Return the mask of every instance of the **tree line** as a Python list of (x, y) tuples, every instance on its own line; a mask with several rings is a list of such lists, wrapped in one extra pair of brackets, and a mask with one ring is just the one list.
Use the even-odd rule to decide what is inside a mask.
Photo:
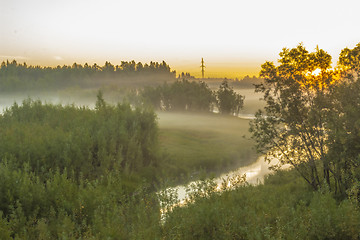
[(102, 67), (96, 64), (90, 65), (86, 63), (83, 65), (75, 63), (71, 66), (64, 65), (64, 66), (51, 67), (29, 66), (26, 63), (20, 64), (14, 60), (11, 62), (7, 61), (2, 62), (0, 69), (0, 91), (10, 91), (39, 90), (65, 88), (70, 86), (93, 87), (100, 86), (110, 80), (114, 83), (120, 83), (126, 80), (132, 81), (141, 80), (145, 82), (150, 82), (156, 80), (161, 82), (175, 79), (176, 75), (176, 71), (171, 71), (170, 66), (164, 61), (160, 63), (156, 62), (145, 63), (130, 61), (122, 61), (120, 65), (114, 65), (107, 61)]
[(182, 80), (178, 80), (170, 84), (165, 83), (156, 87), (147, 87), (142, 90), (139, 95), (142, 103), (146, 105), (147, 104), (153, 106), (156, 110), (171, 111), (190, 111), (213, 112), (216, 107), (221, 114), (230, 114), (235, 115), (239, 113), (243, 106), (245, 97), (235, 92), (233, 88), (228, 83), (226, 80), (222, 82), (217, 91), (212, 91), (204, 81), (190, 81), (186, 79)]

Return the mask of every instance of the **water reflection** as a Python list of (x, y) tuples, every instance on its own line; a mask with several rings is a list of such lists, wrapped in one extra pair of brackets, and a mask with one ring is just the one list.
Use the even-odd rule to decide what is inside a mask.
[[(238, 184), (244, 182), (243, 176), (246, 176), (246, 183), (249, 184), (256, 185), (262, 183), (266, 175), (272, 172), (269, 168), (270, 166), (275, 165), (279, 163), (277, 159), (272, 159), (269, 163), (264, 161), (264, 156), (260, 156), (253, 164), (243, 167), (241, 167), (233, 171), (229, 172), (209, 181), (210, 184), (216, 184), (213, 189), (216, 191), (221, 191), (225, 189), (230, 189), (233, 187), (232, 184)], [(181, 185), (174, 187), (168, 188), (163, 191), (159, 192), (159, 194), (172, 194), (172, 197), (177, 199), (172, 199), (171, 204), (173, 205), (165, 204), (161, 211), (162, 215), (162, 219), (164, 220), (166, 212), (171, 210), (174, 206), (181, 206), (191, 201), (191, 197), (194, 193), (194, 188), (189, 186), (196, 186), (202, 182), (200, 181), (195, 181), (185, 185)], [(287, 168), (290, 166), (283, 166), (283, 168)]]
[[(224, 179), (233, 178), (237, 176), (241, 176), (246, 175), (246, 182), (250, 184), (257, 184), (263, 181), (265, 175), (270, 173), (269, 166), (277, 163), (276, 159), (271, 161), (270, 165), (264, 161), (264, 156), (257, 158), (257, 161), (250, 165), (243, 167), (241, 167), (233, 171), (223, 174), (217, 178), (212, 180), (217, 184), (217, 188), (220, 189)], [(174, 187), (168, 189), (172, 191), (175, 190), (178, 194), (178, 201), (183, 203), (189, 194), (186, 190), (188, 189), (188, 185), (195, 184), (195, 180), (187, 185), (181, 185)], [(230, 187), (232, 186), (227, 186)]]

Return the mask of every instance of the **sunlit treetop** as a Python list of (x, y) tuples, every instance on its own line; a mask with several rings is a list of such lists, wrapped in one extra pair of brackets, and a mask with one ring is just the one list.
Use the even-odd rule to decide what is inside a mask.
[(354, 71), (359, 72), (360, 70), (360, 43), (358, 43), (355, 48), (352, 49), (346, 48), (341, 51), (338, 64), (341, 69), (345, 72), (349, 71)]
[(314, 52), (308, 52), (302, 44), (300, 44), (295, 48), (289, 49), (285, 47), (279, 55), (280, 59), (277, 61), (281, 64), (279, 66), (275, 66), (273, 62), (267, 62), (262, 65), (262, 69), (259, 76), (263, 77), (269, 84), (284, 84), (288, 85), (297, 84), (303, 88), (310, 89), (321, 89), (331, 84), (334, 80), (335, 73), (331, 67), (331, 56), (325, 51), (317, 47)]
[(250, 130), (252, 137), (256, 142), (256, 148), (268, 158), (274, 158), (280, 160), (280, 165), (289, 164), (299, 173), (315, 191), (325, 186), (335, 192), (345, 196), (356, 180), (348, 180), (358, 178), (359, 160), (359, 147), (353, 142), (358, 142), (360, 112), (358, 107), (360, 102), (359, 92), (360, 88), (359, 74), (360, 64), (360, 43), (353, 49), (345, 49), (341, 52), (338, 68), (332, 69), (330, 65), (331, 61), (330, 55), (317, 47), (314, 52), (309, 53), (300, 43), (296, 48), (283, 50), (280, 54), (279, 65), (275, 66), (271, 61), (262, 65), (261, 76), (265, 78), (263, 84), (256, 85), (256, 91), (263, 94), (263, 99), (266, 103), (264, 109), (257, 112), (254, 120), (250, 122)]

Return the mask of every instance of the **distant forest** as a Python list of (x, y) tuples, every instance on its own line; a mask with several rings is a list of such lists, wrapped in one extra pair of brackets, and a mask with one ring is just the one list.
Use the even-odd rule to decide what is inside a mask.
[(255, 76), (251, 77), (248, 75), (241, 79), (242, 80), (236, 79), (236, 80), (232, 82), (232, 86), (239, 88), (254, 88), (254, 84), (260, 84), (264, 82), (265, 81), (261, 78)]
[[(264, 81), (262, 78), (254, 76), (251, 77), (248, 75), (244, 77), (239, 79), (239, 78), (234, 79), (220, 78), (209, 78), (203, 79), (211, 89), (217, 89), (218, 87), (224, 80), (227, 81), (230, 86), (235, 88), (250, 89), (254, 89), (256, 84), (257, 85), (263, 83)], [(193, 76), (187, 77), (187, 74), (183, 79), (192, 80), (196, 79)]]
[[(130, 61), (121, 61), (121, 65), (114, 65), (108, 61), (102, 66), (96, 64), (90, 65), (86, 63), (83, 65), (75, 63), (71, 66), (67, 65), (52, 67), (33, 66), (19, 63), (15, 60), (11, 61), (8, 60), (1, 63), (0, 70), (0, 92), (30, 91), (57, 90), (71, 87), (92, 88), (98, 88), (104, 86), (121, 86), (132, 87), (155, 86), (168, 82), (172, 82), (177, 79), (196, 80), (196, 78), (188, 73), (183, 72), (176, 76), (176, 71), (171, 69), (165, 61), (145, 63)], [(263, 79), (247, 76), (242, 79), (226, 79), (230, 86), (237, 88), (253, 88), (255, 84), (260, 84)], [(216, 89), (225, 78), (209, 78), (204, 79), (211, 88)]]
[(175, 80), (176, 76), (176, 71), (171, 71), (169, 65), (164, 61), (160, 63), (156, 62), (145, 63), (130, 61), (122, 61), (120, 65), (114, 65), (109, 62), (105, 62), (104, 66), (100, 66), (95, 63), (91, 66), (86, 63), (83, 65), (75, 63), (71, 66), (64, 65), (64, 66), (51, 67), (29, 66), (26, 63), (20, 64), (14, 60), (11, 62), (7, 61), (2, 63), (0, 69), (0, 92), (9, 91), (38, 90), (60, 89), (72, 86), (87, 87), (100, 87), (106, 85), (119, 85), (123, 84), (128, 86), (144, 84), (149, 85), (171, 80)]

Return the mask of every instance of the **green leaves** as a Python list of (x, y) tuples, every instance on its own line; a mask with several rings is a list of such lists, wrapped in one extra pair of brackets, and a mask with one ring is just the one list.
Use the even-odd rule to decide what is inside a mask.
[(187, 80), (183, 79), (182, 81), (179, 80), (171, 84), (164, 83), (164, 84), (155, 88), (151, 87), (144, 88), (141, 94), (141, 96), (145, 105), (150, 104), (155, 108), (167, 111), (203, 111), (205, 112), (212, 111), (215, 100), (215, 96), (206, 83), (202, 82), (191, 82)]
[(14, 239), (105, 239), (112, 238), (135, 239), (149, 237), (156, 239), (160, 233), (159, 228), (160, 211), (154, 194), (149, 193), (149, 186), (144, 183), (146, 180), (154, 184), (157, 160), (158, 161), (156, 116), (153, 111), (140, 108), (132, 109), (128, 104), (108, 105), (98, 93), (97, 109), (93, 110), (83, 107), (44, 104), (40, 101), (25, 100), (21, 106), (15, 104), (0, 116), (0, 239)]
[(103, 99), (100, 91), (95, 110), (91, 110), (87, 108), (78, 108), (74, 106), (67, 106), (43, 104), (39, 101), (25, 100), (21, 106), (15, 104), (4, 113), (0, 120), (1, 131), (0, 144), (0, 157), (12, 156), (12, 163), (20, 167), (25, 163), (29, 163), (31, 169), (42, 176), (50, 170), (59, 169), (62, 173), (65, 169), (69, 173), (74, 172), (77, 177), (82, 173), (85, 178), (93, 179), (117, 168), (127, 165), (134, 165), (131, 170), (135, 171), (143, 166), (147, 166), (156, 161), (157, 147), (157, 127), (154, 113), (149, 110), (140, 109), (132, 110), (128, 104), (120, 104), (116, 106), (107, 105)]
[(244, 97), (236, 93), (226, 80), (220, 85), (219, 89), (215, 92), (212, 91), (205, 82), (191, 82), (185, 79), (181, 81), (179, 80), (171, 84), (164, 83), (163, 85), (155, 88), (151, 87), (144, 88), (141, 94), (143, 104), (147, 105), (148, 104), (152, 105), (154, 108), (167, 111), (191, 111), (212, 112), (214, 109), (214, 105), (218, 107), (220, 113), (227, 114), (237, 115), (242, 108), (244, 103)]
[(339, 66), (343, 68), (343, 70), (347, 72), (349, 70), (354, 70), (358, 72), (360, 71), (360, 43), (358, 43), (355, 48), (352, 49), (346, 48), (341, 51), (339, 58)]
[[(329, 170), (325, 160), (327, 149), (325, 141), (327, 137), (324, 128), (325, 121), (328, 104), (326, 97), (329, 92), (328, 86), (332, 81), (335, 73), (329, 70), (331, 61), (330, 55), (318, 48), (313, 53), (309, 53), (301, 43), (298, 47), (291, 49), (284, 49), (280, 54), (279, 66), (275, 66), (273, 63), (267, 62), (263, 64), (260, 74), (265, 79), (265, 83), (257, 86), (255, 91), (264, 93), (264, 100), (266, 103), (265, 112), (258, 112), (255, 120), (250, 123), (250, 129), (257, 144), (258, 151), (279, 159), (281, 163), (289, 163), (296, 169), (315, 190), (323, 183), (322, 176), (330, 185), (329, 174)], [(314, 162), (322, 161), (324, 169)], [(322, 70), (316, 75), (312, 72), (317, 69)], [(327, 173), (321, 176), (322, 170)]]
[(218, 90), (216, 93), (217, 98), (218, 102), (217, 101), (218, 108), (220, 113), (225, 114), (237, 115), (242, 108), (244, 103), (244, 99), (245, 97), (238, 94), (234, 91), (232, 87), (229, 86), (227, 80), (223, 81)]
[(301, 44), (296, 48), (283, 50), (280, 54), (280, 65), (276, 67), (273, 63), (268, 62), (262, 65), (261, 76), (265, 77), (265, 83), (256, 87), (256, 92), (262, 92), (266, 101), (265, 112), (260, 112), (256, 115), (256, 119), (250, 123), (250, 130), (257, 143), (257, 150), (270, 156), (278, 158), (283, 163), (290, 163), (313, 188), (317, 189), (325, 184), (338, 195), (345, 197), (347, 192), (360, 178), (357, 170), (360, 165), (359, 160), (360, 149), (359, 144), (359, 123), (360, 113), (359, 109), (360, 103), (360, 80), (358, 76), (359, 44), (353, 49), (344, 49), (340, 55), (339, 63), (341, 70), (339, 76), (343, 77), (335, 81), (338, 73), (330, 69), (331, 57), (323, 50), (317, 47), (315, 52), (309, 53)]

